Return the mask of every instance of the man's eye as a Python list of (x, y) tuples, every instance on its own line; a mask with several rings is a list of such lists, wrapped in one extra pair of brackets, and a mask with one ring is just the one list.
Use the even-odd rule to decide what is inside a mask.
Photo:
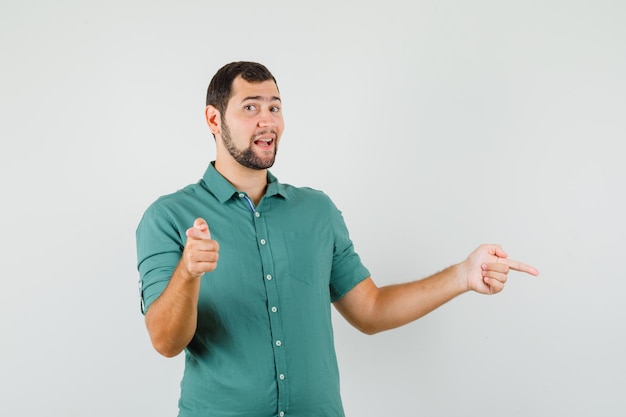
[(244, 108), (245, 110), (254, 111), (256, 110), (256, 106), (254, 105), (246, 105)]
[(272, 106), (270, 109), (271, 112), (279, 112), (280, 110), (280, 108), (276, 106)]

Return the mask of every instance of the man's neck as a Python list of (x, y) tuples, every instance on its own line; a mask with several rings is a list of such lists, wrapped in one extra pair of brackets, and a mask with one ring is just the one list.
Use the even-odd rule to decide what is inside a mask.
[(215, 169), (223, 176), (239, 191), (245, 192), (257, 206), (264, 195), (267, 187), (267, 169), (259, 170), (248, 168), (236, 163), (225, 163), (216, 158)]

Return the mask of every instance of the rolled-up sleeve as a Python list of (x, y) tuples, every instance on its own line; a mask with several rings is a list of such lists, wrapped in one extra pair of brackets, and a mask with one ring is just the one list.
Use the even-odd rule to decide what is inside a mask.
[(145, 314), (149, 307), (160, 295), (164, 291), (181, 256), (184, 246), (183, 238), (180, 231), (165, 210), (155, 202), (145, 212), (136, 230), (137, 263), (140, 279), (139, 283), (142, 311)]

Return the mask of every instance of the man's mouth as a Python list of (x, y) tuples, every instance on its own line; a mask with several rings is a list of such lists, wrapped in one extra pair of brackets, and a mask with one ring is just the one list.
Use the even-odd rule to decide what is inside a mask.
[(274, 138), (272, 137), (261, 137), (252, 142), (256, 145), (262, 148), (271, 148), (274, 142)]

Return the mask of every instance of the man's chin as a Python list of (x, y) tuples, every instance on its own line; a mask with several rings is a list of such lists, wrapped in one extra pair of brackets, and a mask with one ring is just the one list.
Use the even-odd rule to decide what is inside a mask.
[(254, 159), (256, 160), (251, 161), (251, 165), (253, 165), (257, 168), (254, 169), (259, 169), (259, 170), (271, 168), (274, 165), (276, 157), (276, 153), (274, 151), (271, 156), (265, 155), (265, 157), (258, 157)]
[(231, 156), (240, 164), (248, 168), (258, 170), (262, 170), (267, 169), (273, 166), (276, 158), (276, 148), (271, 152), (266, 151), (263, 156), (256, 153), (254, 149), (249, 148), (245, 151), (240, 153), (235, 153), (231, 152)]
[(268, 161), (265, 163), (258, 165), (258, 168), (256, 168), (260, 170), (264, 169), (268, 169), (271, 168), (274, 164), (275, 160), (270, 160), (272, 161)]
[(263, 170), (271, 168), (274, 165), (275, 159), (271, 159), (273, 160), (248, 160), (238, 161), (240, 164), (248, 168), (258, 170)]

